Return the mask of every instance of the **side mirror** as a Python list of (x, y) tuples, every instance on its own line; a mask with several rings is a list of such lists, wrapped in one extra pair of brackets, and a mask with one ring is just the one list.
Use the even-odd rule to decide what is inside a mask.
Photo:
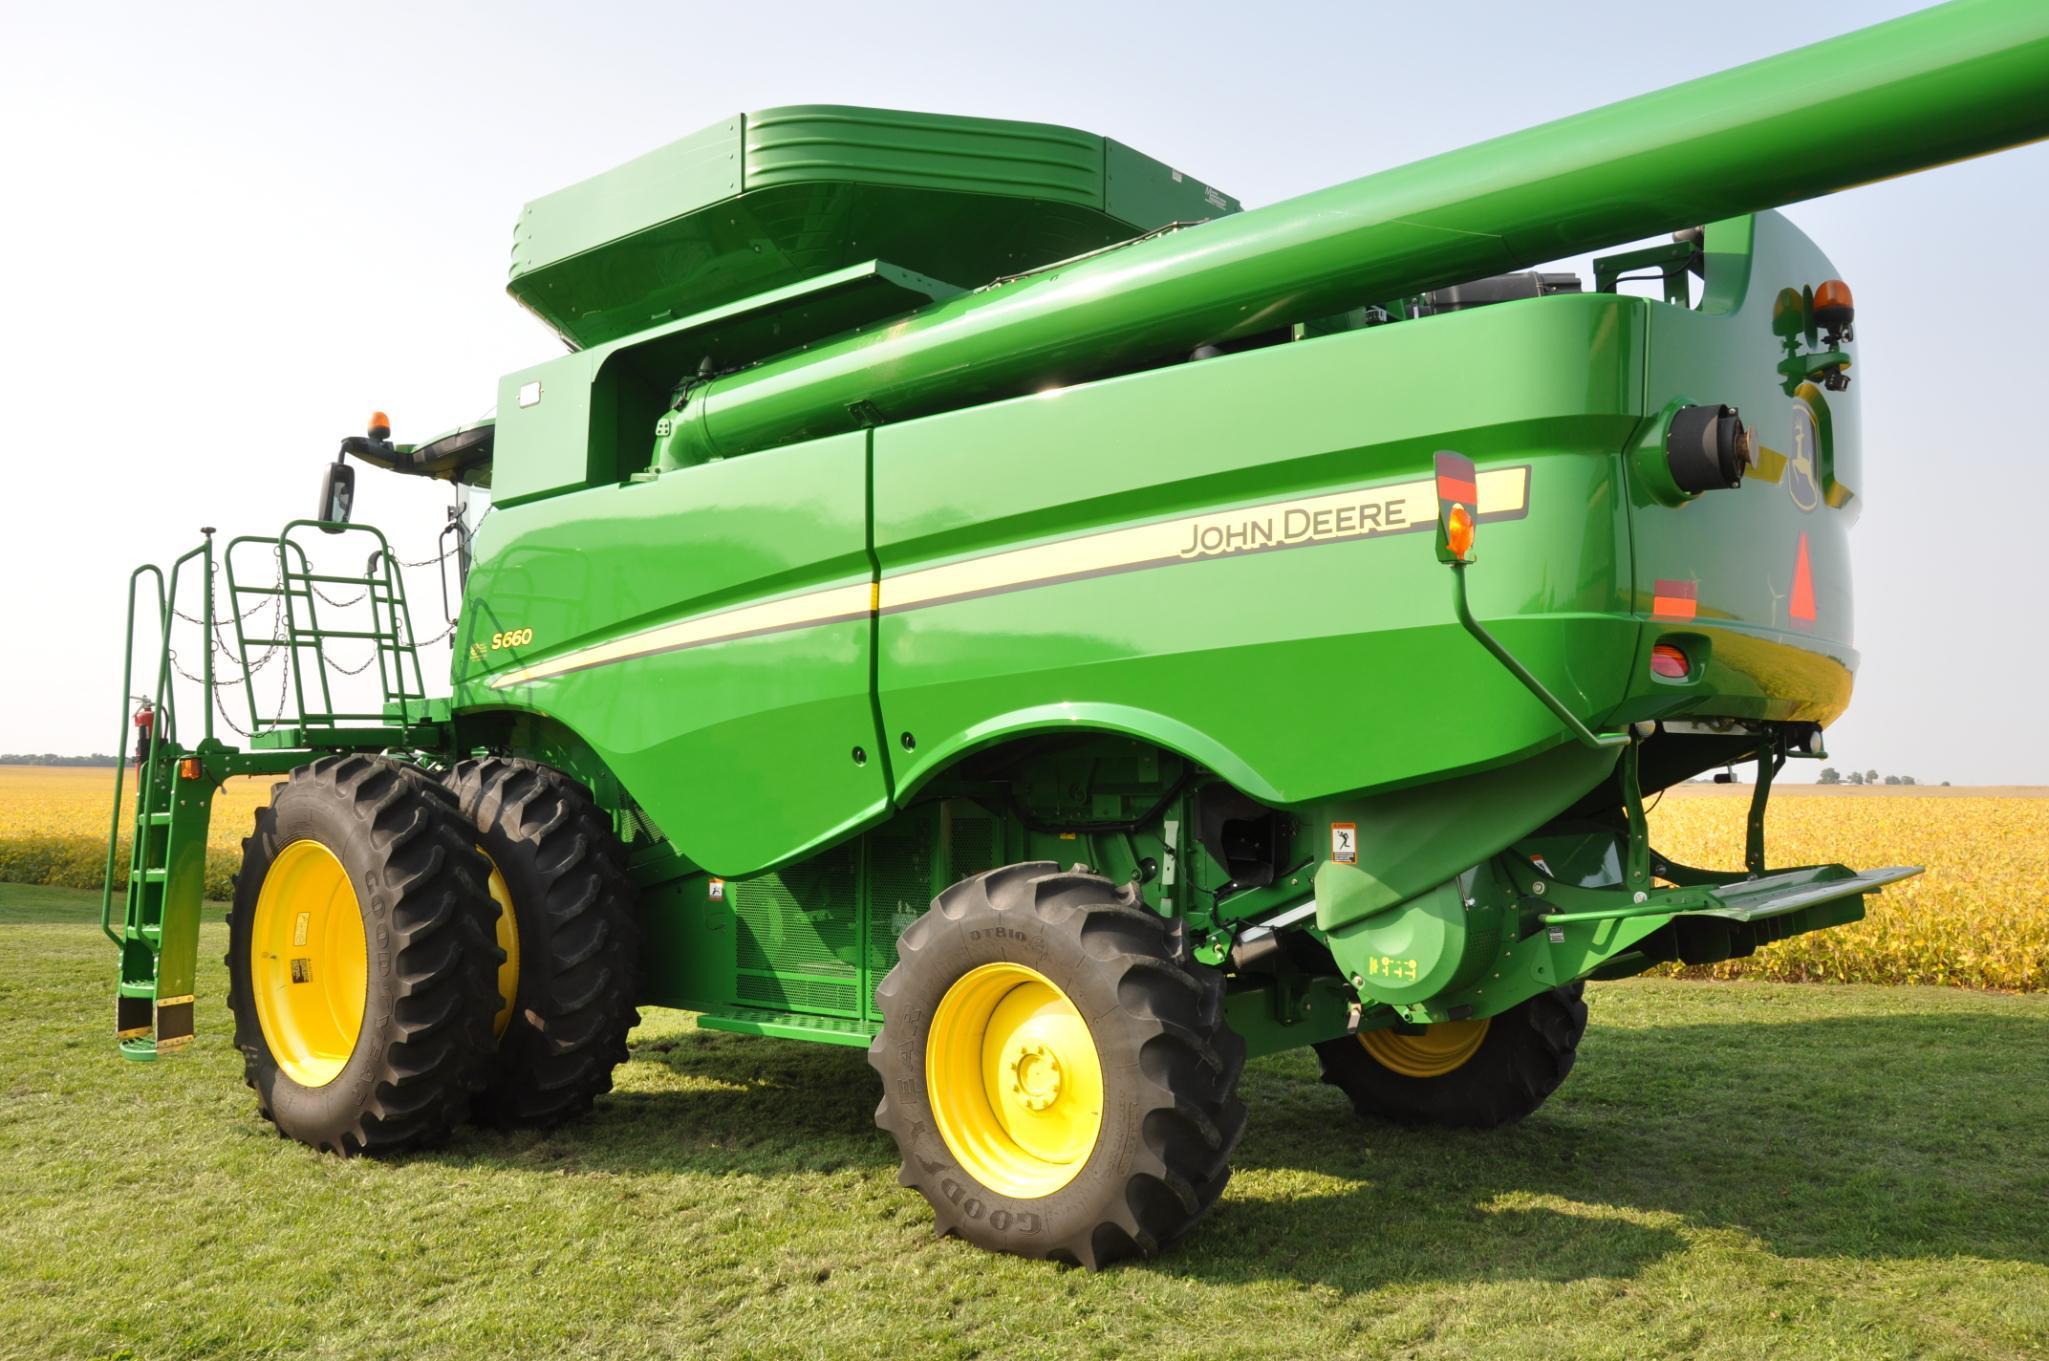
[[(354, 491), (354, 469), (337, 460), (326, 468), (322, 482), (320, 506), (316, 516), (320, 521), (339, 526), (349, 523)], [(340, 529), (336, 528), (325, 532), (338, 533)]]

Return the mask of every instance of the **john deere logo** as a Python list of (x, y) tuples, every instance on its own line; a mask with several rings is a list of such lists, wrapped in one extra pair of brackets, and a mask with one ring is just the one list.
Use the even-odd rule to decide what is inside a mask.
[(1796, 398), (1793, 403), (1792, 448), (1788, 461), (1786, 483), (1792, 500), (1803, 512), (1812, 512), (1819, 506), (1821, 495), (1816, 463), (1819, 445), (1817, 423), (1813, 410), (1806, 401)]

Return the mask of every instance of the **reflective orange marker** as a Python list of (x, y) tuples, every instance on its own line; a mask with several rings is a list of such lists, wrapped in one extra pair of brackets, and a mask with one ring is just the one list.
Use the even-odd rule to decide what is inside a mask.
[(1463, 560), (1470, 556), (1475, 536), (1475, 525), (1471, 514), (1464, 505), (1455, 504), (1450, 508), (1446, 529), (1447, 546), (1456, 557)]
[(1654, 584), (1652, 614), (1653, 618), (1689, 621), (1695, 619), (1697, 612), (1697, 584), (1691, 581), (1657, 579)]
[(1473, 461), (1456, 451), (1440, 450), (1434, 454), (1435, 491), (1438, 503), (1439, 527), (1438, 555), (1441, 562), (1462, 564), (1470, 561), (1476, 533), (1477, 473)]
[(1794, 574), (1788, 606), (1789, 617), (1795, 625), (1812, 626), (1816, 619), (1816, 607), (1807, 535), (1803, 532), (1799, 536)]
[(196, 781), (202, 778), (203, 772), (201, 757), (193, 756), (185, 756), (178, 762), (178, 772), (181, 779), (189, 781)]

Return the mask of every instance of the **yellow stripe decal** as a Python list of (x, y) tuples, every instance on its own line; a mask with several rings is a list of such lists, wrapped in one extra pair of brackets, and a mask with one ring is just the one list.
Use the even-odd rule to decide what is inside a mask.
[[(890, 576), (883, 581), (882, 611), (891, 612), (965, 598), (1144, 568), (1431, 529), (1439, 512), (1434, 479), (1424, 479), (1188, 516), (1016, 549)], [(1529, 468), (1521, 466), (1489, 470), (1478, 475), (1479, 521), (1519, 518), (1527, 513)]]
[[(887, 576), (882, 581), (853, 583), (695, 616), (503, 672), (490, 679), (492, 689), (503, 689), (606, 664), (699, 646), (1108, 574), (1225, 557), (1429, 530), (1435, 525), (1438, 507), (1434, 479), (1422, 479), (1191, 515), (1068, 538)], [(1530, 468), (1525, 465), (1486, 470), (1478, 475), (1479, 522), (1522, 518), (1528, 512)]]
[(873, 583), (864, 581), (775, 600), (699, 615), (502, 673), (491, 678), (491, 688), (499, 689), (627, 659), (755, 635), (866, 617), (873, 613)]

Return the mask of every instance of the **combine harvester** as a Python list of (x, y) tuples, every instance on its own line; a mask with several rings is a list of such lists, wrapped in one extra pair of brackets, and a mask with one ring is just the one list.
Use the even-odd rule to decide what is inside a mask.
[[(226, 956), (234, 1034), (261, 1112), (292, 1138), (342, 1155), (416, 1147), (464, 1121), (560, 1121), (607, 1091), (641, 1004), (691, 1009), (703, 1028), (866, 1048), (884, 1089), (877, 1115), (939, 1227), (988, 1248), (1095, 1265), (1168, 1245), (1218, 1200), (1246, 1116), (1235, 1091), (1246, 1057), (1307, 1045), (1360, 1113), (1432, 1126), (1493, 1125), (1530, 1114), (1567, 1076), (1586, 1018), (1582, 983), (1743, 956), (1771, 941), (1860, 919), (1868, 896), (1912, 868), (1768, 867), (1762, 814), (1783, 761), (1816, 755), (1853, 686), (1849, 533), (1863, 492), (1851, 288), (1775, 207), (2049, 135), (2049, 5), (1969, 0), (1257, 210), (1112, 140), (1062, 127), (815, 105), (740, 115), (524, 209), (509, 287), (572, 351), (502, 380), (495, 417), (420, 445), (393, 444), (387, 422), (342, 443), (314, 519), (139, 570), (130, 591), (130, 662), (155, 663), (142, 726), (126, 899), (109, 858), (106, 930), (120, 948), (119, 1047), (143, 1060), (189, 1043), (209, 797), (231, 775), (283, 775), (245, 843)], [(426, 694), (399, 564), (377, 531), (349, 522), (355, 462), (456, 485), (443, 567), (461, 569), (449, 698)], [(1743, 872), (1688, 868), (1649, 845), (1643, 798), (1708, 769), (1758, 762)], [(175, 670), (213, 690), (217, 654), (249, 698), (243, 746), (176, 712)], [(1670, 241), (1595, 260), (1592, 284), (1535, 266), (1668, 234)], [(169, 638), (182, 611), (210, 637), (178, 663)], [(461, 498), (483, 486), (493, 505), (474, 527)], [(136, 610), (162, 646), (136, 659)], [(1616, 291), (1651, 273), (1662, 301)]]

